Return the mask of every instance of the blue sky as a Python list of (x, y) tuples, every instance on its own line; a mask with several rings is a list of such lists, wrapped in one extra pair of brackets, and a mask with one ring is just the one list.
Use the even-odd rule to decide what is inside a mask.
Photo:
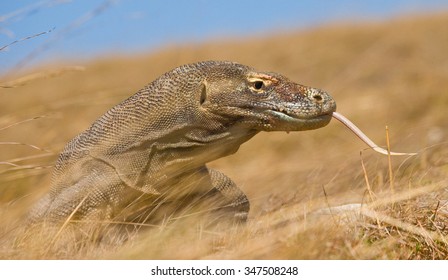
[[(331, 23), (335, 21), (356, 22), (364, 20), (380, 20), (403, 14), (412, 14), (442, 10), (448, 10), (448, 0), (368, 0), (364, 1), (344, 0), (337, 1), (309, 0), (283, 0), (273, 1), (251, 0), (177, 0), (127, 0), (43, 0), (39, 1), (33, 0), (2, 0), (0, 6), (0, 48), (9, 44), (14, 43), (0, 51), (0, 73), (14, 72), (47, 60), (72, 59), (86, 59), (116, 53), (129, 53), (148, 52), (164, 45), (180, 43), (198, 42), (214, 39), (234, 37), (241, 38), (248, 36), (261, 36), (279, 31), (285, 31)], [(47, 33), (24, 41), (12, 42), (43, 32)]]

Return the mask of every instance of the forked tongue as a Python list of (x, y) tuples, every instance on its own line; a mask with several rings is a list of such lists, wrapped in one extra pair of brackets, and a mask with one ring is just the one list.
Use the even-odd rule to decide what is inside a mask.
[(365, 143), (374, 150), (379, 153), (387, 155), (389, 154), (392, 155), (408, 155), (410, 156), (417, 155), (417, 153), (404, 153), (394, 152), (390, 151), (390, 153), (386, 150), (382, 148), (377, 145), (371, 140), (357, 127), (349, 120), (338, 112), (333, 112), (332, 116), (343, 124), (348, 128), (356, 135)]

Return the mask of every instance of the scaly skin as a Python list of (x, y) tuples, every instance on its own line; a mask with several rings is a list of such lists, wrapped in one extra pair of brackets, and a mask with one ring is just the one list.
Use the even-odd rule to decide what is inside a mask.
[(33, 209), (30, 216), (31, 222), (48, 221), (54, 223), (65, 221), (69, 217), (76, 219), (90, 218), (111, 219), (137, 213), (124, 209), (131, 209), (130, 205), (152, 206), (152, 213), (163, 210), (157, 208), (164, 203), (175, 202), (173, 207), (177, 209), (177, 203), (193, 204), (206, 201), (215, 208), (222, 208), (232, 211), (235, 218), (245, 221), (249, 210), (249, 201), (243, 192), (224, 174), (206, 167), (207, 162), (235, 153), (242, 144), (261, 131), (298, 131), (316, 129), (328, 124), (336, 107), (335, 101), (324, 91), (295, 83), (280, 74), (256, 71), (250, 67), (230, 62), (208, 61), (179, 67), (163, 75), (121, 103), (109, 110), (86, 130), (68, 143), (59, 157), (53, 173), (51, 190)]

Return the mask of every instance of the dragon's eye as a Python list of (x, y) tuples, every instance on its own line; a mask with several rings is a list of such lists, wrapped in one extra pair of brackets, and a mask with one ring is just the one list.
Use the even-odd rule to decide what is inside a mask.
[(264, 85), (263, 81), (255, 81), (253, 84), (253, 88), (256, 90), (261, 90), (264, 86)]

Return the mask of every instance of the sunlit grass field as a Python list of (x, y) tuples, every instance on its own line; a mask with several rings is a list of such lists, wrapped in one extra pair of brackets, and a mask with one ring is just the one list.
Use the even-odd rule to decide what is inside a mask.
[[(430, 15), (406, 17), (388, 21), (351, 24), (341, 23), (300, 31), (234, 41), (229, 39), (194, 45), (169, 46), (144, 56), (126, 56), (100, 59), (93, 61), (72, 61), (44, 66), (19, 75), (5, 75), (0, 81), (0, 259), (335, 259), (448, 259), (448, 205), (448, 13)], [(122, 244), (115, 245), (92, 242), (51, 248), (46, 240), (18, 234), (24, 226), (24, 217), (32, 204), (49, 189), (52, 166), (66, 142), (81, 132), (106, 111), (166, 71), (183, 64), (203, 60), (231, 60), (263, 70), (279, 72), (300, 83), (323, 89), (331, 93), (338, 105), (338, 111), (353, 121), (379, 145), (386, 147), (386, 125), (389, 131), (391, 149), (400, 152), (418, 152), (417, 156), (386, 157), (369, 149), (353, 134), (334, 120), (326, 127), (313, 131), (291, 133), (263, 132), (243, 145), (235, 155), (212, 162), (209, 166), (224, 172), (247, 194), (252, 204), (248, 223), (238, 226), (208, 226), (202, 222), (200, 214), (180, 219), (168, 219), (159, 225), (145, 228)]]

